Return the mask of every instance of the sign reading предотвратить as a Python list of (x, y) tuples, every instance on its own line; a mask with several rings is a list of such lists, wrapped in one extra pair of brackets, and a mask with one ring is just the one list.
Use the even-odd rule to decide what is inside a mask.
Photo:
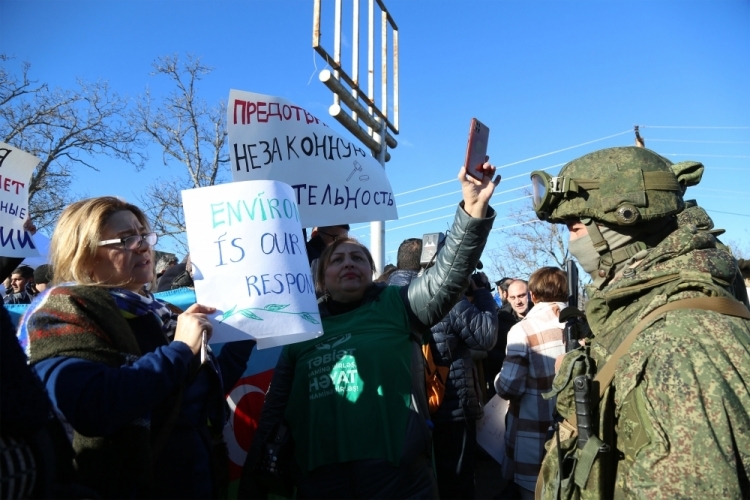
[(0, 142), (0, 256), (7, 257), (34, 257), (39, 255), (30, 233), (24, 229), (24, 223), (28, 217), (29, 182), (33, 171), (40, 162), (38, 158), (26, 152), (5, 143)]
[(212, 344), (255, 338), (258, 350), (315, 338), (323, 334), (312, 275), (306, 252), (299, 212), (290, 185), (275, 181), (246, 181), (182, 191), (183, 204), (196, 296), (199, 303), (218, 308), (217, 312), (209, 316), (213, 326)]
[(393, 192), (384, 169), (363, 147), (343, 138), (308, 111), (283, 98), (230, 89), (228, 109), (228, 134), (231, 170), (234, 181), (253, 180), (276, 180), (289, 184), (294, 192), (303, 227), (324, 226), (359, 222), (393, 220), (398, 218)]

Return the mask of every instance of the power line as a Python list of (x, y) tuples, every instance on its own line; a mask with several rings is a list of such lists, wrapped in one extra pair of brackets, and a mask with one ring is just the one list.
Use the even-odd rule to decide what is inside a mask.
[(669, 139), (662, 139), (646, 138), (646, 142), (668, 142), (691, 143), (696, 143), (719, 144), (750, 144), (750, 141), (722, 141), (700, 140), (691, 140)]
[(538, 219), (534, 219), (532, 220), (515, 224), (492, 229), (490, 232), (499, 231), (510, 228), (525, 225), (542, 222), (544, 222)]
[[(580, 147), (633, 132), (630, 128), (628, 130), (554, 151), (499, 166), (498, 170)], [(668, 142), (734, 144), (750, 144), (750, 142), (738, 141), (717, 141), (650, 139), (655, 142)], [(461, 189), (413, 201), (408, 203), (398, 204), (399, 208), (417, 204), (461, 193)], [(688, 126), (642, 126), (647, 128), (702, 129), (750, 129), (750, 127), (710, 127)], [(455, 178), (396, 194), (394, 196), (406, 195), (455, 182)], [(750, 158), (749, 156), (671, 153), (668, 156), (682, 156), (726, 158)], [(452, 213), (447, 215), (387, 229), (386, 232), (398, 230), (451, 217)], [(412, 218), (450, 208), (454, 208), (455, 204), (448, 205), (403, 216), (399, 219)], [(531, 185), (527, 184), (520, 187), (494, 193), (493, 197), (526, 188)], [(505, 178), (502, 181), (506, 181), (530, 175), (531, 171)], [(533, 223), (534, 221), (492, 229), (498, 231), (512, 227)], [(711, 167), (711, 170), (750, 170), (743, 168), (731, 168)], [(528, 198), (528, 196), (493, 204), (499, 205), (513, 202)], [(557, 164), (538, 170), (549, 170), (563, 165), (567, 162)], [(353, 229), (353, 231), (370, 228), (368, 224)]]
[[(431, 219), (423, 220), (409, 224), (404, 225), (390, 228), (387, 228), (385, 232), (390, 232), (399, 230), (431, 222), (448, 218), (455, 215), (451, 213), (449, 214)], [(492, 206), (497, 206), (510, 203), (533, 197), (529, 195), (493, 204)], [(504, 218), (500, 218), (495, 220), (504, 220), (510, 217), (506, 217)], [(455, 208), (458, 204), (454, 204), (449, 206)]]
[(504, 168), (525, 162), (555, 154), (577, 148), (583, 146), (598, 142), (622, 135), (632, 133), (632, 129), (628, 129), (628, 130), (597, 139), (572, 146), (547, 153), (526, 159), (504, 165), (496, 168), (500, 169)]
[(744, 191), (736, 191), (720, 189), (701, 187), (703, 186), (696, 186), (698, 187), (693, 187), (692, 190), (699, 190), (710, 191), (728, 193), (737, 194), (741, 194), (750, 196), (750, 192)]
[[(399, 208), (416, 204), (444, 197), (461, 193), (461, 190), (457, 190), (446, 193), (405, 203), (399, 204)], [(524, 173), (512, 176), (504, 179), (506, 181), (530, 175), (533, 171), (529, 171)], [(503, 191), (493, 194), (493, 197), (498, 194), (502, 194), (531, 186), (531, 183), (517, 188)], [(537, 170), (547, 170), (564, 165), (566, 163), (561, 163), (543, 168)]]
[(701, 194), (700, 199), (709, 199), (707, 198), (716, 199), (721, 199), (726, 200), (733, 199), (746, 200), (748, 199), (747, 195), (743, 196), (731, 196), (709, 195), (702, 195)]
[(660, 126), (646, 125), (642, 125), (639, 127), (646, 128), (674, 129), (750, 129), (750, 127), (744, 126)]
[(671, 153), (667, 153), (664, 155), (671, 156), (684, 156), (695, 157), (699, 156), (703, 157), (726, 158), (750, 158), (750, 156), (744, 155), (723, 155), (701, 154), (691, 154)]
[[(494, 229), (492, 231), (504, 229), (511, 227), (514, 227), (518, 225), (529, 224), (533, 222), (541, 222), (538, 220), (534, 221), (531, 221), (520, 224), (515, 224)], [(495, 219), (495, 222), (503, 220), (513, 219), (517, 216), (513, 215)], [(533, 211), (529, 211), (527, 212), (523, 212), (519, 215), (523, 215), (533, 213)], [(385, 253), (392, 253), (398, 250), (393, 250)], [(399, 229), (403, 227), (409, 227), (407, 226), (403, 226), (398, 228), (392, 228), (395, 229)]]
[(732, 215), (744, 217), (750, 217), (750, 215), (746, 214), (735, 213), (731, 212), (727, 212), (709, 209), (707, 208), (704, 209), (707, 210), (707, 211), (715, 213), (727, 214)]
[[(554, 151), (528, 158), (496, 167), (497, 171), (498, 170), (522, 163), (530, 161), (555, 154), (605, 140), (625, 134), (632, 133), (632, 129), (628, 129), (628, 130), (579, 144)], [(427, 186), (396, 194), (393, 196), (399, 196), (446, 184), (456, 180), (452, 179)]]

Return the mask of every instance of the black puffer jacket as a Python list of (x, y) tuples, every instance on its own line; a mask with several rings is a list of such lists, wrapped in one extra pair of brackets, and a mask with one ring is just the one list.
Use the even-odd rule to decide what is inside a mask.
[(388, 279), (388, 285), (393, 286), (407, 286), (412, 280), (418, 276), (418, 271), (411, 270), (405, 269), (398, 269), (394, 271)]
[(490, 351), (496, 343), (498, 320), (496, 311), (497, 306), (490, 292), (484, 289), (477, 289), (474, 293), (474, 304), (464, 297), (445, 318), (432, 328), (433, 335), (443, 360), (451, 363), (443, 401), (432, 417), (435, 422), (456, 421), (465, 419), (474, 420), (482, 417), (483, 411), (475, 380), (471, 351)]

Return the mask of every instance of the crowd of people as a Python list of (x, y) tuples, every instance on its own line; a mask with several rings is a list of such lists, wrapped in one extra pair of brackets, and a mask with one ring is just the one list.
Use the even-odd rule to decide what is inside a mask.
[[(495, 295), (479, 261), (496, 214), (489, 204), (498, 180), (491, 164), (481, 165), (482, 180), (458, 172), (463, 195), (450, 230), (430, 257), (420, 238), (408, 238), (399, 246), (396, 265), (379, 273), (367, 247), (349, 235), (348, 224), (314, 228), (306, 245), (324, 333), (320, 338), (283, 346), (251, 443), (237, 493), (239, 498), (475, 498), (477, 459), (488, 457), (477, 442), (477, 426), (495, 397), (508, 401), (499, 483), (507, 486), (498, 498), (726, 497), (747, 498), (750, 492), (750, 317), (747, 291), (750, 263), (736, 260), (718, 238), (709, 215), (693, 201), (683, 199), (687, 188), (699, 182), (704, 166), (694, 162), (673, 163), (643, 147), (601, 149), (567, 164), (556, 178), (540, 171), (532, 174), (534, 211), (541, 220), (568, 226), (570, 252), (592, 280), (586, 291), (587, 336), (565, 339), (573, 321), (562, 319), (569, 298), (566, 273), (557, 267), (541, 267), (529, 276), (505, 277), (495, 282)], [(221, 433), (230, 415), (225, 398), (251, 360), (252, 340), (227, 343), (216, 355), (204, 342), (212, 334), (211, 304), (195, 304), (183, 311), (154, 296), (153, 292), (193, 286), (189, 255), (181, 263), (169, 255), (154, 263), (157, 237), (141, 209), (115, 197), (81, 199), (64, 210), (52, 235), (49, 264), (32, 269), (14, 258), (0, 257), (0, 276), (6, 276), (4, 304), (28, 306), (17, 326), (2, 306), (2, 399), (1, 482), (3, 498), (226, 498), (229, 467)], [(17, 339), (29, 339), (24, 352)]]

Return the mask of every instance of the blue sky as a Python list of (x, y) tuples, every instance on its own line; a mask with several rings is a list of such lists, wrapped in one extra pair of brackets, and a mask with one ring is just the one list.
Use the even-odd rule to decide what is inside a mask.
[[(386, 167), (403, 220), (386, 223), (386, 261), (395, 261), (395, 249), (403, 239), (446, 229), (455, 208), (439, 209), (459, 201), (455, 176), (462, 161), (470, 119), (475, 116), (491, 127), (489, 154), (505, 179), (492, 202), (500, 212), (487, 248), (510, 243), (502, 237), (506, 207), (523, 207), (529, 199), (519, 200), (530, 171), (560, 164), (599, 148), (633, 144), (632, 125), (641, 125), (647, 146), (675, 161), (696, 160), (707, 166), (702, 183), (688, 191), (728, 233), (724, 239), (750, 249), (750, 232), (747, 228), (750, 166), (750, 5), (749, 1), (493, 1), (385, 0), (400, 32), (400, 141)], [(77, 78), (106, 80), (118, 92), (135, 98), (149, 86), (156, 95), (166, 90), (165, 81), (150, 76), (151, 62), (160, 55), (193, 53), (215, 70), (200, 84), (200, 95), (211, 104), (227, 98), (230, 87), (284, 97), (314, 112), (343, 135), (349, 135), (327, 113), (332, 94), (316, 77), (326, 63), (311, 49), (313, 0), (242, 1), (164, 0), (147, 1), (3, 0), (0, 4), (0, 51), (32, 63), (32, 77), (55, 86), (72, 88)], [(106, 157), (97, 159), (101, 172), (79, 171), (77, 191), (91, 195), (115, 194), (134, 201), (139, 190), (160, 177), (182, 174), (180, 165), (164, 166), (157, 151), (145, 171), (139, 172)], [(323, 0), (324, 17), (332, 18), (334, 0)], [(333, 50), (329, 22), (324, 26), (324, 45)], [(368, 230), (354, 231), (369, 243)], [(344, 0), (346, 20), (352, 1)]]

